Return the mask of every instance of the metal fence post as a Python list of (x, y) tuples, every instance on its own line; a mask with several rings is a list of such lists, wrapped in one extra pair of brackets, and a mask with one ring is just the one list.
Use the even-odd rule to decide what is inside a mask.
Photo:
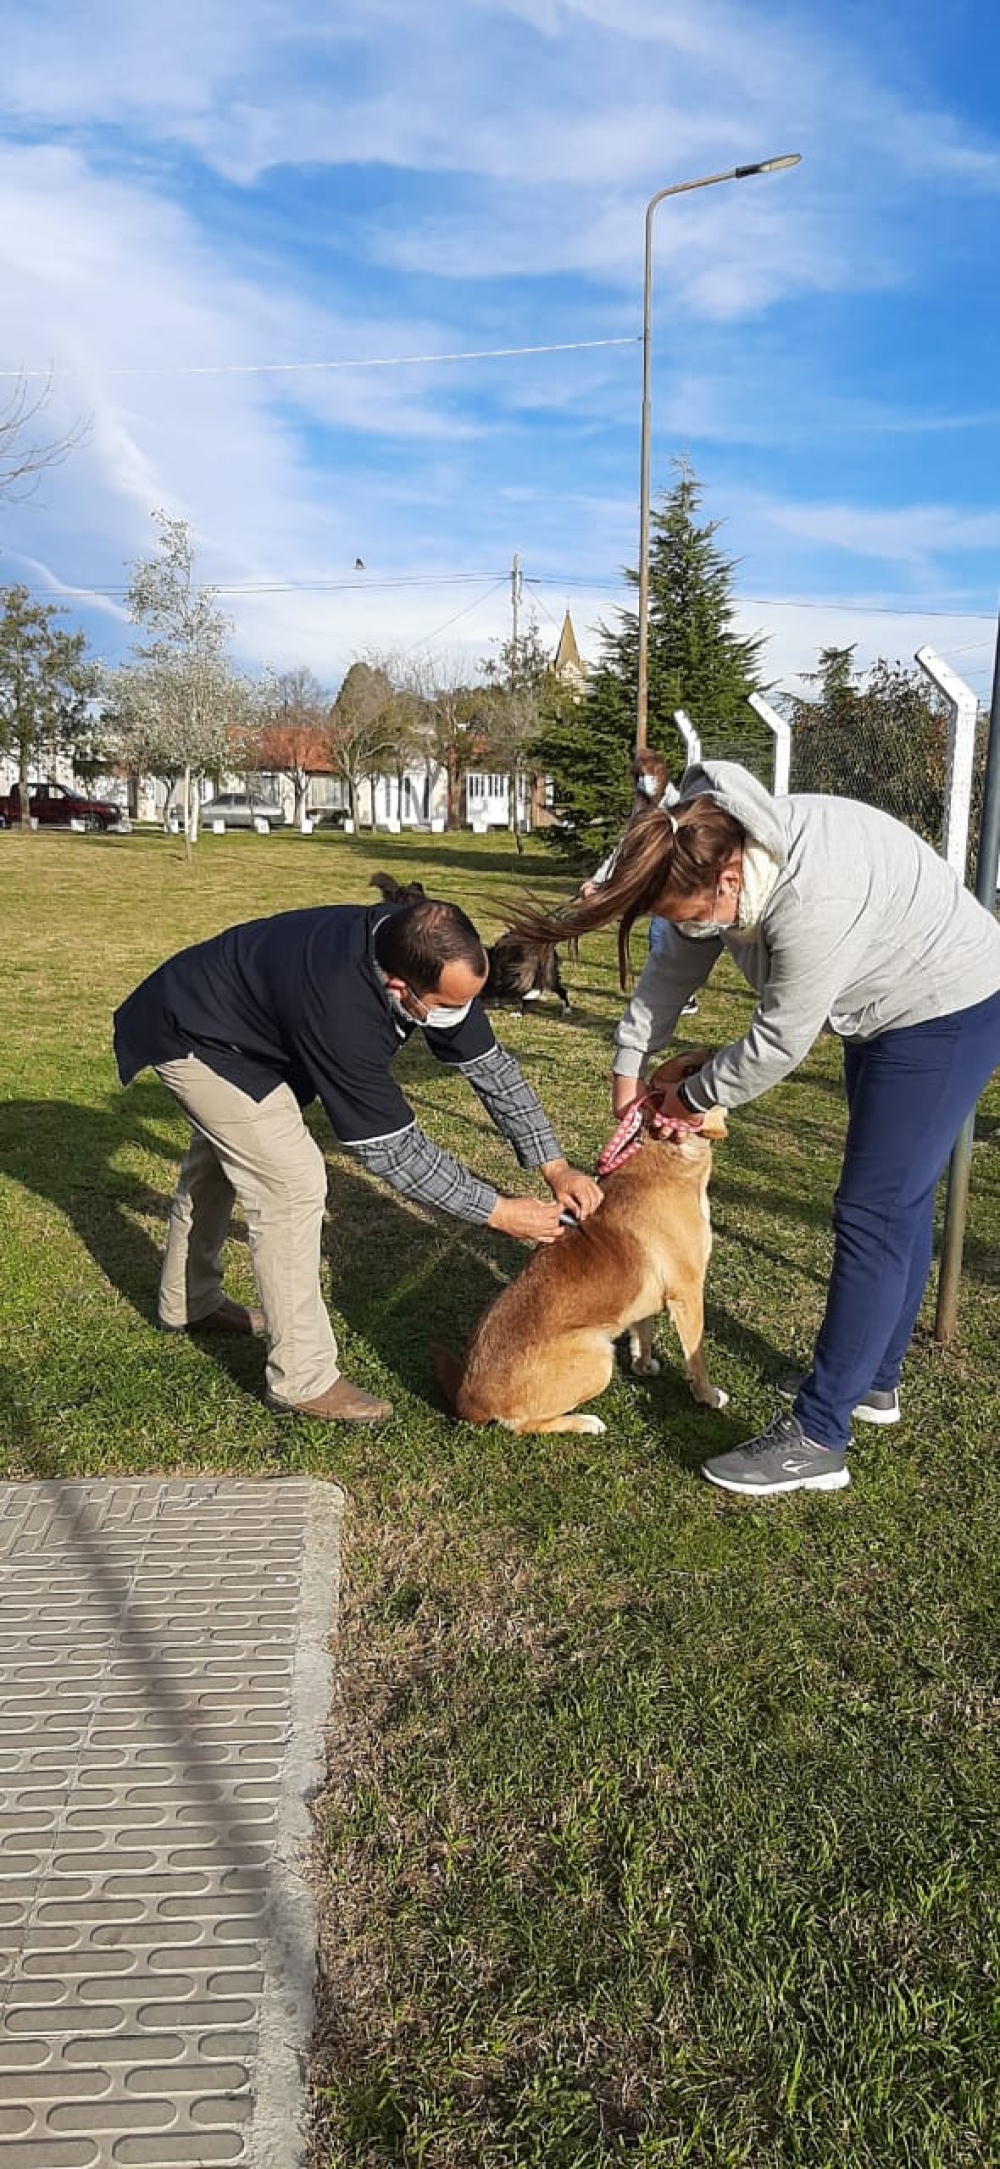
[(772, 732), (775, 739), (772, 793), (775, 797), (788, 794), (790, 780), (791, 726), (759, 693), (753, 692), (748, 695), (749, 704)]
[(969, 820), (971, 802), (978, 703), (975, 694), (930, 646), (925, 646), (916, 651), (915, 661), (942, 693), (951, 711), (942, 847), (943, 855), (964, 883), (966, 878)]
[(692, 765), (701, 761), (701, 741), (698, 733), (684, 710), (680, 709), (674, 711), (673, 719), (684, 741), (687, 753), (687, 765)]
[[(966, 868), (969, 811), (977, 706), (974, 695), (928, 647), (917, 652), (916, 660), (943, 692), (954, 712), (945, 821), (944, 853), (964, 881)], [(951, 1341), (956, 1328), (976, 1111), (972, 1111), (958, 1136), (949, 1166), (934, 1332), (935, 1339), (942, 1347)], [(975, 890), (976, 897), (988, 909), (995, 912), (1000, 844), (1000, 632), (998, 628), (983, 806)], [(958, 701), (963, 711), (962, 742), (959, 749)], [(968, 784), (963, 783), (966, 758), (968, 762)], [(967, 720), (970, 702), (972, 719), (970, 732)], [(960, 790), (966, 791), (963, 810)]]

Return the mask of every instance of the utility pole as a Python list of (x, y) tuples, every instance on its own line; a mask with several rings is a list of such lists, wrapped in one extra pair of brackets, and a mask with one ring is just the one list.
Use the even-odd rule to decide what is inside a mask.
[(518, 826), (518, 800), (520, 769), (518, 742), (519, 726), (516, 710), (519, 676), (518, 657), (519, 607), (521, 596), (521, 575), (519, 554), (515, 552), (512, 559), (511, 578), (511, 640), (509, 677), (511, 705), (510, 721), (511, 739), (511, 758), (509, 770), (509, 786), (511, 795), (510, 825), (517, 849), (522, 850)]
[(521, 575), (519, 554), (515, 552), (512, 559), (511, 578), (511, 617), (512, 621), (511, 642), (510, 681), (512, 692), (516, 687), (518, 671), (518, 619), (521, 594)]

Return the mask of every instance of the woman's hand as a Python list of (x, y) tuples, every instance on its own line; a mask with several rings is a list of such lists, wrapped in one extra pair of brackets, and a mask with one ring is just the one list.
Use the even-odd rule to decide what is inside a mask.
[(655, 1101), (647, 1117), (649, 1129), (657, 1136), (681, 1135), (700, 1130), (704, 1120), (703, 1115), (691, 1111), (673, 1089), (668, 1088), (662, 1092), (657, 1092)]
[(620, 1120), (628, 1111), (636, 1099), (643, 1097), (646, 1089), (641, 1077), (612, 1075), (612, 1109), (616, 1120)]

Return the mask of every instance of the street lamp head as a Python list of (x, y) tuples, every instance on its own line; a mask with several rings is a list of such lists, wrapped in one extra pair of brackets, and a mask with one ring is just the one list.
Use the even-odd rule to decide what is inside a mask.
[(741, 178), (760, 173), (767, 173), (790, 168), (801, 162), (801, 154), (789, 154), (752, 164), (735, 167), (734, 178)]

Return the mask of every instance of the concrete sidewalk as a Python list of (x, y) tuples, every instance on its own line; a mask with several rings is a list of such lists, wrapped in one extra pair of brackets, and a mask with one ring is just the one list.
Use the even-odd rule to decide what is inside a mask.
[(115, 1480), (0, 1485), (0, 2169), (293, 2169), (304, 2160), (305, 2062), (312, 2020), (316, 1933), (308, 1870), (310, 1823), (306, 1802), (322, 1779), (324, 1732), (332, 1694), (329, 1640), (336, 1621), (341, 1495), (334, 1485), (288, 1482)]

